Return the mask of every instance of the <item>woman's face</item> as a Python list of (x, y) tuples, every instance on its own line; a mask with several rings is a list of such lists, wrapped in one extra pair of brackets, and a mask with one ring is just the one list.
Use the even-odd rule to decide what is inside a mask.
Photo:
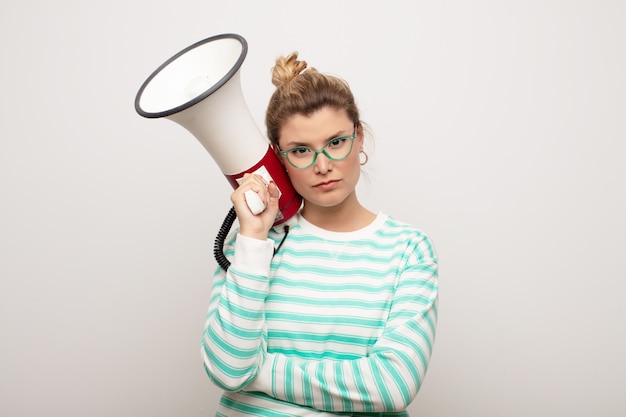
[[(344, 160), (331, 160), (323, 153), (319, 153), (313, 165), (304, 169), (295, 168), (284, 157), (282, 160), (291, 181), (295, 189), (304, 199), (307, 210), (317, 207), (326, 208), (356, 203), (355, 189), (360, 175), (360, 165), (359, 154), (363, 148), (363, 138), (362, 131), (358, 130), (350, 153)], [(354, 134), (354, 124), (345, 111), (325, 107), (308, 116), (297, 114), (288, 119), (281, 128), (278, 143), (280, 149), (284, 151), (300, 146), (305, 146), (319, 150), (326, 146), (330, 140), (339, 137)]]

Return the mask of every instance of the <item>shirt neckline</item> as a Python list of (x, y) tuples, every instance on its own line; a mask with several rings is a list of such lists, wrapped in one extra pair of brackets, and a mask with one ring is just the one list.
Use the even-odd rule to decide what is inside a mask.
[(329, 240), (340, 240), (338, 241), (354, 240), (371, 236), (384, 223), (387, 218), (386, 214), (382, 212), (378, 212), (374, 220), (369, 224), (357, 230), (346, 232), (339, 232), (326, 230), (311, 223), (302, 216), (299, 211), (297, 215), (298, 224), (303, 232)]

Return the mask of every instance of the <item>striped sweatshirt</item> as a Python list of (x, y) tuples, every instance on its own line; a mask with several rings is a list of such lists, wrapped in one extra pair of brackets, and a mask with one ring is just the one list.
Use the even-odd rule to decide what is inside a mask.
[(289, 233), (274, 256), (274, 251), (285, 235), (283, 226), (273, 228), (265, 241), (240, 236), (235, 229), (225, 244), (224, 252), (232, 263), (227, 272), (218, 267), (214, 279), (202, 341), (202, 353), (205, 369), (210, 379), (224, 390), (216, 416), (274, 416), (278, 417), (355, 415), (360, 416), (407, 416), (405, 409), (415, 397), (425, 376), (435, 337), (438, 290), (436, 252), (428, 236), (416, 228), (379, 212), (374, 222), (362, 229), (351, 232), (332, 232), (315, 227), (298, 214), (291, 221)]

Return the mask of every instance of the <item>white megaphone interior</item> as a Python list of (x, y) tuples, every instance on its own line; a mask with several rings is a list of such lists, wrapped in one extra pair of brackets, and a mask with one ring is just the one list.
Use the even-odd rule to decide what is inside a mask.
[[(240, 60), (245, 52), (244, 47), (239, 40), (231, 38), (222, 38), (209, 41), (187, 51), (163, 67), (144, 87), (139, 100), (139, 106), (145, 113), (160, 113), (183, 106), (181, 110), (165, 116), (181, 125), (194, 135), (211, 155), (225, 175), (234, 175), (248, 170), (262, 159), (267, 151), (269, 145), (249, 111), (241, 90), (240, 73)], [(192, 102), (212, 89), (215, 89), (208, 96), (194, 104)]]

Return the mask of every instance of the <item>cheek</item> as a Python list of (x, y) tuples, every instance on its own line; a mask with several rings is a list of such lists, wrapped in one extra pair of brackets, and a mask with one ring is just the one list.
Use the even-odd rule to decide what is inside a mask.
[(353, 150), (348, 159), (349, 159), (350, 166), (355, 168), (360, 171), (361, 167), (361, 154), (360, 156), (361, 150), (359, 149), (353, 149)]
[(297, 189), (299, 185), (301, 182), (303, 175), (305, 172), (305, 170), (298, 170), (288, 165), (285, 165), (285, 169), (288, 177), (293, 186)]
[(315, 175), (312, 168), (304, 170), (300, 170), (290, 167), (287, 171), (289, 179), (295, 191), (301, 196), (305, 199), (311, 197), (311, 184), (316, 181)]

